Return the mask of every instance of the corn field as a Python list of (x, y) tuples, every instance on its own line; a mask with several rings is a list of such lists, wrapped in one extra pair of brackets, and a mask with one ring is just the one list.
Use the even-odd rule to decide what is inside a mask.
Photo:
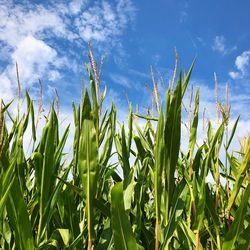
[[(138, 115), (130, 104), (127, 125), (118, 125), (116, 118), (116, 108), (114, 104), (106, 111), (102, 109), (106, 91), (101, 92), (99, 84), (100, 79), (94, 67), (87, 70), (89, 78), (89, 87), (83, 90), (83, 96), (79, 105), (72, 104), (72, 111), (74, 115), (74, 123), (61, 132), (57, 113), (52, 102), (41, 136), (39, 136), (33, 100), (26, 92), (27, 107), (23, 114), (19, 113), (14, 118), (9, 110), (13, 103), (0, 102), (0, 248), (12, 250), (55, 249), (115, 249), (119, 250), (154, 249), (217, 249), (221, 250), (238, 249), (250, 249), (250, 189), (249, 178), (250, 156), (250, 140), (245, 140), (245, 146), (233, 152), (229, 150), (239, 119), (237, 119), (232, 131), (228, 134), (228, 116), (225, 108), (220, 125), (215, 130), (208, 121), (207, 138), (200, 146), (197, 142), (197, 133), (199, 117), (199, 90), (196, 91), (194, 112), (190, 124), (188, 152), (181, 151), (182, 102), (193, 70), (193, 64), (185, 75), (181, 71), (174, 84), (174, 90), (169, 88), (163, 105), (157, 99), (157, 110), (154, 115), (150, 113), (146, 116)], [(70, 129), (74, 129), (73, 152), (70, 161), (66, 160), (64, 149)], [(29, 154), (25, 153), (23, 139), (28, 127), (31, 127), (33, 148)], [(137, 119), (143, 119), (145, 126), (138, 126)], [(209, 174), (213, 177), (213, 183), (207, 180)], [(225, 151), (226, 159), (220, 157), (222, 151)], [(12, 126), (7, 128), (7, 119)]]

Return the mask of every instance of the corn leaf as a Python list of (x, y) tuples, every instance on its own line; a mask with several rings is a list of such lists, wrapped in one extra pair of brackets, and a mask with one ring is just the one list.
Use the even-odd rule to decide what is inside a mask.
[(136, 241), (133, 235), (132, 229), (127, 215), (125, 211), (123, 197), (123, 183), (121, 182), (115, 185), (112, 189), (111, 194), (112, 214), (111, 212), (112, 226), (113, 231), (114, 245), (115, 249), (124, 250), (134, 250), (138, 249)]
[(99, 169), (98, 152), (98, 145), (96, 137), (96, 131), (92, 114), (90, 99), (86, 90), (84, 97), (83, 107), (82, 114), (82, 125), (80, 133), (79, 150), (78, 154), (79, 160), (78, 158), (78, 163), (84, 196), (86, 197), (87, 218), (88, 224), (88, 236), (89, 246), (91, 245), (94, 238), (94, 222), (93, 224), (94, 218), (94, 199), (96, 194), (97, 186), (97, 182)]

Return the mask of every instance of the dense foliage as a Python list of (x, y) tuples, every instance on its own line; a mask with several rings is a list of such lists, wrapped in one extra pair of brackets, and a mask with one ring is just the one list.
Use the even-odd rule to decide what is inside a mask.
[[(238, 122), (237, 120), (231, 134), (224, 141), (223, 136), (227, 133), (228, 117), (224, 116), (220, 126), (214, 131), (210, 122), (208, 126), (207, 138), (201, 146), (197, 144), (197, 131), (199, 111), (199, 90), (196, 94), (194, 112), (191, 122), (188, 152), (184, 152), (180, 149), (181, 133), (182, 100), (189, 81), (193, 66), (192, 65), (185, 77), (181, 72), (175, 86), (175, 91), (167, 90), (164, 108), (158, 103), (157, 115), (143, 116), (134, 114), (130, 105), (127, 126), (117, 126), (115, 105), (105, 112), (101, 112), (105, 91), (100, 95), (99, 78), (88, 69), (90, 84), (89, 90), (85, 89), (82, 101), (77, 108), (73, 103), (74, 125), (73, 157), (69, 162), (65, 160), (64, 148), (69, 132), (68, 126), (59, 138), (59, 126), (57, 114), (52, 103), (41, 137), (38, 138), (33, 102), (27, 92), (26, 96), (27, 108), (24, 114), (13, 117), (8, 111), (12, 103), (5, 104), (1, 101), (0, 112), (0, 249), (18, 249), (22, 250), (45, 249), (175, 249), (248, 249), (250, 242), (250, 190), (249, 177), (250, 155), (250, 142), (246, 141), (246, 146), (233, 154), (228, 151)], [(33, 150), (28, 156), (24, 152), (23, 138), (29, 124), (32, 130)], [(146, 122), (144, 128), (138, 125), (136, 119), (142, 119)], [(224, 149), (227, 159), (220, 159), (220, 153)], [(209, 173), (213, 178), (213, 184), (206, 181)], [(6, 119), (11, 122), (12, 128), (7, 130)]]

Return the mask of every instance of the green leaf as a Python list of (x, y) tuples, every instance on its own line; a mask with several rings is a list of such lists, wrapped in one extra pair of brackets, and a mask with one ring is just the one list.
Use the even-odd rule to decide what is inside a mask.
[[(108, 118), (107, 121), (108, 128), (106, 137), (102, 152), (100, 159), (100, 163), (102, 167), (105, 167), (108, 163), (109, 160), (111, 156), (113, 143), (115, 132), (115, 128), (116, 128), (115, 124), (116, 120), (116, 112), (115, 107), (113, 104)], [(101, 132), (102, 134), (102, 131)]]
[(124, 181), (124, 200), (125, 210), (127, 211), (131, 209), (131, 205), (133, 200), (134, 194), (134, 190), (135, 182), (134, 177), (135, 169), (133, 168), (131, 168), (129, 176)]
[(231, 133), (230, 137), (226, 146), (226, 151), (228, 149), (235, 134), (236, 129), (240, 118), (240, 116), (238, 116), (238, 118), (236, 120)]
[(189, 70), (184, 80), (182, 87), (182, 99), (184, 95), (188, 84), (193, 70), (195, 62), (196, 59), (193, 60), (195, 61), (193, 61)]
[(250, 154), (250, 142), (247, 146), (247, 150), (243, 158), (243, 160), (240, 166), (237, 170), (237, 175), (234, 186), (233, 185), (233, 190), (229, 199), (228, 204), (228, 211), (230, 211), (238, 194), (239, 194), (239, 190), (246, 175), (248, 168), (249, 170)]
[(178, 224), (181, 219), (181, 216), (184, 211), (185, 203), (188, 189), (187, 188), (185, 180), (183, 179), (177, 186), (175, 190), (171, 204), (171, 211), (169, 220), (165, 230), (164, 231), (164, 245), (167, 245), (171, 239), (174, 235), (173, 233), (177, 227)]
[(166, 173), (165, 179), (166, 183), (165, 191), (166, 203), (165, 207), (166, 221), (163, 223), (167, 223), (168, 219), (170, 205), (171, 203), (171, 199), (173, 196), (175, 185), (175, 179), (174, 175), (176, 170), (176, 167), (180, 150), (181, 128), (181, 113), (182, 91), (182, 73), (180, 73), (179, 79), (174, 94), (170, 103), (170, 107), (166, 113), (166, 119), (164, 131), (164, 149), (163, 153), (165, 158), (164, 169)]
[(245, 191), (243, 196), (239, 207), (236, 212), (234, 220), (230, 228), (230, 229), (226, 235), (224, 240), (222, 249), (224, 250), (228, 250), (233, 249), (240, 233), (244, 228), (244, 219), (246, 215), (246, 211), (248, 206), (250, 193), (250, 183), (249, 183), (246, 190)]
[(130, 154), (130, 150), (132, 141), (133, 131), (133, 116), (132, 109), (132, 105), (130, 102), (129, 107), (128, 123), (128, 140), (127, 147), (128, 155)]
[(82, 124), (80, 132), (80, 136), (78, 158), (79, 156), (78, 163), (83, 190), (84, 195), (86, 198), (87, 220), (88, 222), (88, 237), (89, 245), (90, 247), (94, 238), (94, 199), (96, 195), (98, 175), (99, 171), (98, 148), (97, 136), (92, 114), (91, 109), (91, 105), (89, 97), (87, 91), (85, 91), (83, 107), (82, 114)]
[(9, 198), (7, 204), (7, 209), (8, 217), (10, 221), (10, 223), (14, 231), (14, 235), (15, 243), (16, 247), (21, 250), (34, 250), (34, 244), (32, 231), (28, 213), (27, 206), (24, 201), (24, 196), (21, 191), (20, 185), (16, 176), (14, 179), (9, 196)]
[(159, 120), (157, 126), (155, 142), (154, 156), (155, 156), (154, 176), (154, 190), (155, 202), (156, 216), (156, 220), (159, 222), (160, 213), (161, 199), (162, 190), (161, 179), (163, 168), (163, 163), (164, 157), (163, 159), (164, 141), (164, 119), (162, 110), (160, 108), (159, 115)]
[[(186, 225), (185, 221), (180, 220), (179, 224), (180, 228), (182, 231), (183, 235), (184, 235), (189, 246), (188, 250), (189, 249), (196, 249), (196, 236), (192, 230)], [(200, 245), (199, 249), (201, 250), (203, 249), (202, 245)]]
[(215, 146), (219, 143), (221, 143), (224, 131), (224, 123), (222, 123), (216, 132), (212, 139), (212, 141), (209, 150), (203, 163), (203, 165), (201, 171), (201, 182), (200, 187), (198, 192), (196, 192), (196, 216), (193, 228), (198, 230), (199, 231), (203, 221), (204, 212), (206, 201), (206, 179), (211, 162), (214, 157), (215, 150)]
[(31, 120), (32, 124), (31, 122), (32, 128), (32, 134), (33, 140), (35, 143), (36, 139), (36, 131), (35, 120), (34, 109), (33, 102), (30, 97), (27, 91), (26, 94), (27, 102), (28, 110), (30, 110)]
[(192, 124), (190, 131), (189, 144), (189, 153), (191, 159), (193, 154), (193, 153), (196, 142), (197, 129), (198, 125), (199, 106), (199, 88), (196, 93), (195, 102), (194, 116)]
[(121, 182), (115, 185), (112, 189), (111, 194), (111, 200), (112, 208), (111, 212), (112, 226), (113, 231), (114, 245), (115, 249), (124, 250), (134, 250), (138, 249), (136, 241), (134, 237), (130, 223), (124, 207), (123, 192), (123, 183)]
[(49, 120), (44, 129), (38, 150), (41, 155), (44, 155), (42, 159), (38, 156), (36, 163), (40, 162), (36, 169), (37, 183), (35, 184), (39, 185), (38, 190), (40, 190), (39, 205), (39, 214), (40, 216), (37, 237), (36, 243), (38, 246), (44, 234), (47, 220), (47, 208), (49, 204), (49, 198), (51, 194), (54, 182), (56, 179), (55, 175), (54, 162), (54, 156), (58, 139), (58, 122), (56, 114), (54, 110), (53, 105), (51, 105), (50, 115)]
[(52, 233), (51, 240), (54, 240), (58, 242), (63, 242), (60, 244), (60, 248), (65, 247), (67, 247), (69, 245), (70, 239), (71, 238), (70, 235), (70, 231), (68, 229), (58, 228)]
[(121, 137), (122, 154), (123, 171), (124, 177), (124, 179), (129, 178), (130, 168), (129, 160), (129, 156), (130, 152), (128, 152), (128, 147), (127, 145), (125, 132), (124, 125), (122, 126)]

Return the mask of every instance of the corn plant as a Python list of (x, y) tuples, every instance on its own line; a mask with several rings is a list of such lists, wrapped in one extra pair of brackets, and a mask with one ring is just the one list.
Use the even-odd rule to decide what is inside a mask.
[[(189, 133), (189, 146), (186, 153), (181, 150), (182, 103), (194, 65), (192, 65), (184, 77), (181, 71), (178, 78), (167, 91), (165, 101), (161, 104), (157, 93), (157, 110), (145, 116), (133, 112), (132, 103), (129, 107), (128, 124), (117, 127), (115, 103), (104, 113), (102, 106), (106, 91), (100, 92), (100, 78), (92, 51), (90, 57), (92, 69), (87, 68), (89, 79), (89, 88), (83, 89), (83, 96), (79, 105), (72, 104), (74, 119), (73, 127), (68, 126), (59, 137), (60, 127), (57, 113), (52, 102), (41, 135), (39, 135), (35, 118), (33, 101), (27, 92), (25, 98), (27, 107), (23, 115), (18, 113), (15, 118), (9, 111), (13, 102), (5, 104), (0, 98), (0, 249), (18, 249), (22, 250), (37, 249), (180, 249), (248, 249), (250, 245), (250, 187), (249, 183), (250, 145), (249, 139), (245, 141), (245, 146), (231, 154), (230, 146), (236, 130), (239, 118), (234, 125), (231, 135), (228, 135), (228, 116), (222, 116), (221, 123), (215, 131), (209, 121), (208, 125), (207, 138), (202, 145), (198, 145), (197, 138), (199, 115), (199, 89), (196, 93), (194, 110)], [(65, 160), (64, 148), (70, 129), (74, 129), (74, 139), (72, 143), (72, 158)], [(24, 153), (24, 134), (31, 133), (34, 146), (30, 153)], [(144, 119), (144, 127), (138, 126), (137, 119)], [(226, 153), (226, 161), (219, 156), (222, 150)], [(213, 178), (214, 182), (208, 182), (209, 173)], [(156, 81), (153, 88), (158, 92)], [(26, 130), (30, 124), (31, 131)], [(7, 119), (12, 127), (6, 124)], [(227, 140), (223, 139), (226, 133)]]

